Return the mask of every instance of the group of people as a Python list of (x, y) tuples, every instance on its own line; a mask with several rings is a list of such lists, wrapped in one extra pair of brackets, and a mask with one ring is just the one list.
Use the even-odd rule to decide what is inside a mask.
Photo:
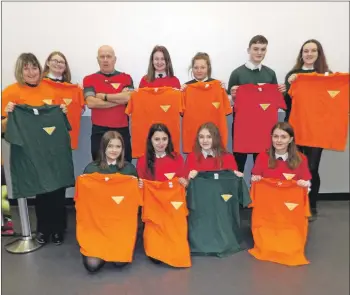
[[(80, 117), (86, 106), (91, 109), (92, 130), (91, 137), (91, 153), (93, 161), (84, 169), (84, 174), (98, 173), (103, 174), (118, 173), (137, 177), (139, 189), (144, 189), (144, 181), (168, 181), (167, 173), (174, 172), (177, 181), (185, 188), (202, 171), (232, 170), (237, 177), (242, 177), (248, 153), (229, 153), (223, 143), (222, 136), (217, 126), (210, 122), (203, 122), (194, 139), (193, 151), (188, 154), (185, 161), (180, 153), (175, 152), (172, 139), (172, 135), (166, 125), (160, 123), (152, 125), (149, 130), (144, 155), (137, 160), (136, 169), (132, 164), (132, 150), (129, 127), (129, 119), (125, 112), (126, 105), (135, 89), (131, 76), (115, 70), (116, 56), (112, 47), (106, 45), (99, 48), (97, 58), (100, 70), (84, 78), (82, 86), (72, 84), (70, 68), (66, 57), (60, 52), (52, 52), (46, 60), (44, 70), (36, 57), (30, 53), (22, 53), (17, 61), (15, 71), (16, 83), (7, 87), (2, 93), (2, 133), (7, 131), (7, 121), (18, 105), (40, 106), (47, 105), (58, 105), (67, 116), (70, 124), (67, 129), (70, 133), (72, 149), (76, 149), (79, 131)], [(287, 75), (284, 83), (278, 84), (275, 72), (262, 63), (267, 52), (268, 41), (264, 36), (258, 35), (251, 39), (248, 46), (249, 60), (232, 72), (226, 91), (231, 97), (234, 105), (236, 94), (242, 84), (277, 84), (278, 91), (284, 95), (286, 106), (286, 122), (279, 122), (271, 130), (271, 145), (267, 152), (253, 154), (255, 164), (252, 173), (251, 182), (257, 182), (264, 178), (284, 179), (283, 173), (294, 173), (298, 186), (310, 188), (309, 197), (313, 221), (317, 214), (317, 197), (320, 186), (320, 179), (318, 170), (323, 148), (296, 145), (294, 131), (288, 121), (291, 110), (291, 99), (287, 91), (299, 73), (325, 73), (329, 70), (321, 44), (316, 40), (308, 40), (301, 46), (295, 66)], [(198, 53), (192, 58), (190, 67), (194, 79), (181, 85), (179, 79), (175, 76), (169, 52), (164, 46), (155, 46), (150, 56), (147, 74), (140, 81), (139, 88), (149, 88), (172, 87), (184, 91), (188, 85), (200, 82), (209, 82), (215, 80), (211, 75), (212, 69), (209, 54), (202, 52)], [(37, 241), (43, 245), (51, 239), (57, 246), (63, 242), (66, 225), (66, 215), (64, 205), (66, 187), (59, 187), (53, 191), (46, 191), (36, 195)], [(92, 272), (100, 269), (105, 262), (102, 258), (84, 256), (84, 266)], [(238, 131), (235, 127), (235, 113), (233, 112), (233, 133)]]

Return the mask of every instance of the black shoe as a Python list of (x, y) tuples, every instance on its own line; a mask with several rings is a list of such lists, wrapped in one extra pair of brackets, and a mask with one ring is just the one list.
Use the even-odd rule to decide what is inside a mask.
[(113, 263), (115, 267), (120, 268), (124, 267), (130, 263), (127, 262), (115, 262)]
[(311, 208), (311, 217), (308, 218), (309, 222), (312, 222), (318, 219), (317, 218), (318, 213), (316, 208)]
[(158, 260), (151, 257), (147, 257), (155, 264), (161, 264), (162, 262)]
[(63, 239), (63, 234), (57, 233), (53, 233), (52, 236), (52, 242), (56, 245), (60, 245), (63, 243), (64, 237)]
[(37, 232), (36, 237), (36, 241), (40, 244), (46, 244), (48, 241), (48, 235), (45, 234), (41, 232)]

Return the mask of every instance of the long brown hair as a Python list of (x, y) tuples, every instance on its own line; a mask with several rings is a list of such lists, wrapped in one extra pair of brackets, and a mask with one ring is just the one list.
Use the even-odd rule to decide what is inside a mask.
[(204, 52), (199, 52), (192, 58), (190, 68), (189, 66), (189, 71), (193, 72), (192, 70), (194, 66), (196, 60), (205, 60), (207, 64), (208, 68), (208, 74), (207, 72), (208, 78), (211, 78), (212, 73), (212, 69), (211, 62), (210, 58), (208, 54)]
[(285, 122), (279, 122), (273, 126), (271, 133), (271, 146), (269, 150), (268, 151), (269, 156), (268, 167), (274, 169), (272, 168), (276, 168), (276, 166), (277, 162), (275, 154), (275, 149), (272, 143), (272, 137), (275, 130), (278, 129), (282, 130), (288, 133), (289, 136), (293, 139), (289, 144), (287, 149), (288, 155), (287, 164), (290, 169), (296, 169), (300, 164), (302, 160), (300, 153), (295, 143), (294, 138), (294, 131), (292, 127), (289, 123)]
[(107, 159), (106, 154), (106, 150), (111, 140), (116, 139), (120, 140), (122, 146), (122, 150), (120, 155), (119, 156), (116, 160), (116, 164), (119, 169), (125, 167), (125, 162), (124, 158), (125, 152), (125, 147), (123, 139), (121, 135), (121, 134), (116, 131), (107, 131), (103, 136), (101, 140), (100, 147), (98, 154), (98, 158), (96, 162), (101, 169), (107, 169), (108, 167)]
[(63, 81), (66, 82), (71, 83), (71, 73), (69, 65), (67, 60), (64, 54), (58, 51), (53, 51), (48, 57), (45, 62), (45, 64), (43, 72), (44, 77), (47, 76), (50, 71), (48, 64), (48, 63), (52, 58), (54, 55), (58, 55), (64, 59), (65, 63), (65, 69), (62, 75)]
[(154, 47), (150, 56), (149, 61), (147, 76), (146, 78), (148, 82), (151, 82), (155, 80), (155, 69), (153, 63), (153, 57), (156, 52), (161, 52), (163, 53), (166, 65), (166, 69), (165, 69), (167, 76), (172, 77), (174, 76), (174, 72), (170, 55), (167, 49), (163, 46), (158, 45)]
[(26, 65), (30, 64), (35, 67), (38, 67), (40, 75), (38, 83), (39, 84), (42, 78), (42, 67), (40, 63), (35, 55), (31, 53), (22, 53), (18, 58), (16, 62), (15, 69), (15, 76), (16, 80), (19, 84), (24, 85), (25, 81), (23, 77), (23, 70)]
[(313, 43), (317, 45), (318, 56), (314, 64), (314, 68), (317, 73), (321, 73), (322, 74), (326, 72), (330, 72), (324, 52), (323, 48), (320, 42), (314, 39), (310, 39), (306, 41), (305, 41), (301, 47), (299, 51), (298, 57), (297, 57), (295, 66), (293, 67), (292, 71), (294, 70), (298, 70), (302, 68), (304, 64), (302, 57), (303, 49), (305, 45), (309, 43)]
[(212, 150), (215, 156), (216, 161), (220, 168), (221, 168), (223, 163), (222, 158), (223, 155), (227, 152), (223, 144), (222, 138), (220, 132), (218, 128), (215, 124), (211, 122), (207, 122), (207, 123), (202, 124), (199, 128), (197, 132), (196, 138), (193, 149), (197, 159), (197, 161), (201, 161), (202, 149), (199, 142), (199, 134), (203, 129), (207, 129), (210, 134), (212, 138)]

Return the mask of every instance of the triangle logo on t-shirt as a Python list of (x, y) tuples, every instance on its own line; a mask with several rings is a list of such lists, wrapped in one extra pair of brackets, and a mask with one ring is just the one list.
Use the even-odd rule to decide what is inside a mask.
[(120, 85), (120, 83), (111, 83), (111, 84), (114, 89), (118, 89)]
[(285, 202), (286, 207), (291, 211), (292, 211), (300, 204), (293, 203)]
[(218, 109), (220, 106), (220, 102), (214, 102), (212, 103), (215, 108)]
[(125, 196), (112, 196), (112, 198), (118, 205), (123, 201), (124, 197)]
[(270, 105), (271, 104), (260, 104), (261, 108), (265, 111)]
[(63, 100), (67, 106), (72, 102), (72, 99), (68, 98), (63, 98)]
[(160, 106), (164, 112), (167, 112), (171, 106), (172, 105), (162, 105)]
[(53, 100), (51, 99), (45, 99), (42, 101), (46, 104), (51, 105)]
[(181, 206), (183, 203), (183, 202), (172, 201), (171, 203), (176, 210), (178, 210)]
[(169, 180), (173, 179), (173, 178), (175, 175), (175, 173), (164, 173), (165, 177)]
[(339, 91), (338, 91), (331, 90), (327, 91), (331, 97), (332, 98), (333, 98), (339, 94), (341, 92)]
[(233, 196), (229, 194), (224, 194), (220, 196), (224, 199), (225, 203), (226, 202)]
[(44, 131), (48, 132), (46, 133), (50, 135), (55, 131), (56, 127), (53, 126), (54, 127), (46, 127), (42, 128), (44, 129)]
[(294, 178), (295, 174), (282, 173), (284, 177), (288, 180), (290, 180)]

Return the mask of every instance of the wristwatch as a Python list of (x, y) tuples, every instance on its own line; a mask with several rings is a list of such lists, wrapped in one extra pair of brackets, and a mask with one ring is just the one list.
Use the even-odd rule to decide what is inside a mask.
[(104, 97), (104, 101), (108, 101), (107, 98), (107, 94), (105, 94)]

